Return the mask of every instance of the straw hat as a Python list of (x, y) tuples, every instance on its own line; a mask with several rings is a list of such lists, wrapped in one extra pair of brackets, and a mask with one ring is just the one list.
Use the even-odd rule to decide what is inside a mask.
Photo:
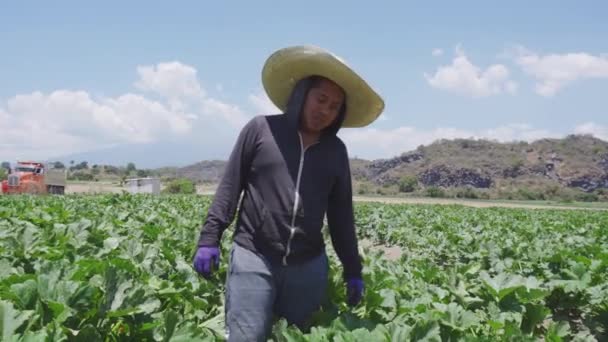
[(347, 111), (342, 127), (364, 127), (375, 121), (384, 109), (384, 103), (382, 99), (370, 86), (339, 57), (324, 49), (314, 46), (292, 46), (275, 51), (267, 60), (262, 71), (262, 79), (263, 85), (271, 101), (281, 110), (285, 111), (289, 97), (295, 85), (300, 79), (313, 75), (319, 75), (331, 80), (343, 88), (346, 94)]

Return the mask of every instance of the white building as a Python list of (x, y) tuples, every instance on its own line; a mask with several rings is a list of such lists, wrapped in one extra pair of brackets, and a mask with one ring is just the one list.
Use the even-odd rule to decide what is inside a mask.
[(128, 189), (129, 193), (135, 194), (137, 193), (141, 193), (160, 194), (160, 179), (156, 178), (134, 178), (126, 180), (126, 186)]

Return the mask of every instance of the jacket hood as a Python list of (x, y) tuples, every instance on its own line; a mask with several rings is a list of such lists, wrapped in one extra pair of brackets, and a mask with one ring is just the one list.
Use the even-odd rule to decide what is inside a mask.
[[(290, 126), (296, 130), (300, 127), (301, 115), (307, 95), (313, 84), (314, 80), (312, 77), (307, 77), (297, 82), (290, 96), (285, 113)], [(346, 98), (338, 115), (332, 124), (322, 131), (321, 138), (322, 139), (326, 137), (336, 136), (344, 121), (346, 112)]]

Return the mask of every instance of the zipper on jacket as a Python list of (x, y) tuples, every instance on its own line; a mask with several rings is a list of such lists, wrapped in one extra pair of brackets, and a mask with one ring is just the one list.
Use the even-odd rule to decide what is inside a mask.
[(300, 143), (300, 157), (297, 177), (295, 189), (294, 199), (294, 203), (290, 228), (290, 235), (287, 243), (286, 252), (283, 258), (283, 265), (287, 267), (287, 258), (291, 251), (291, 243), (296, 232), (295, 221), (300, 198), (299, 193), (299, 189), (304, 162), (305, 153), (308, 148), (316, 143), (310, 145), (304, 149), (302, 137), (300, 133), (298, 132)]

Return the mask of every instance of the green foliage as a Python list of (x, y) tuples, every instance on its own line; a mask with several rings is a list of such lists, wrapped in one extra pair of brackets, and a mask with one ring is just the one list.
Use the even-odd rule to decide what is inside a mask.
[(418, 181), (416, 177), (414, 176), (405, 176), (403, 177), (402, 177), (399, 183), (399, 191), (407, 193), (412, 192), (416, 190), (418, 185)]
[(118, 175), (120, 174), (120, 170), (118, 167), (109, 165), (106, 165), (102, 168), (104, 168), (105, 173), (113, 175)]
[(511, 167), (516, 170), (518, 170), (524, 166), (525, 165), (525, 161), (523, 159), (519, 158), (512, 158), (510, 162)]
[(87, 181), (92, 181), (95, 179), (94, 174), (86, 172), (81, 171), (77, 171), (72, 173), (67, 177), (68, 180)]
[(477, 199), (481, 197), (472, 187), (468, 186), (467, 187), (461, 188), (456, 191), (456, 197), (458, 198)]
[(0, 181), (6, 180), (8, 176), (8, 173), (6, 169), (2, 168), (0, 168)]
[(167, 184), (165, 189), (163, 189), (163, 193), (178, 194), (192, 194), (196, 193), (196, 189), (195, 185), (191, 180), (184, 178), (180, 178), (171, 181)]
[(518, 199), (529, 200), (545, 200), (546, 198), (545, 194), (541, 191), (536, 191), (530, 190), (523, 188), (521, 188), (517, 190)]
[(137, 177), (143, 178), (149, 176), (149, 172), (145, 170), (141, 169), (139, 170), (137, 170)]
[(70, 167), (70, 171), (79, 170), (85, 170), (89, 168), (88, 166), (88, 162), (86, 161), (85, 161), (80, 162), (80, 163)]
[(581, 193), (576, 196), (576, 200), (578, 201), (585, 202), (596, 202), (600, 199), (599, 198), (598, 194), (592, 193)]
[(131, 162), (130, 161), (127, 165), (126, 169), (127, 173), (130, 173), (137, 170), (135, 164)]
[(373, 186), (368, 182), (360, 182), (357, 187), (358, 187), (357, 192), (360, 195), (370, 194), (373, 190), (372, 191)]
[(442, 188), (434, 186), (433, 186), (426, 188), (426, 195), (433, 198), (439, 198), (444, 197), (446, 196), (445, 192)]
[[(341, 263), (332, 248), (327, 248), (330, 260), (329, 299), (315, 316), (310, 331), (303, 332), (281, 320), (274, 325), (271, 338), (275, 341), (568, 341), (600, 341), (608, 339), (608, 255), (607, 214), (599, 211), (532, 210), (505, 208), (474, 208), (458, 206), (390, 205), (375, 203), (356, 203), (355, 216), (359, 237), (377, 243), (401, 247), (404, 253), (399, 261), (389, 261), (378, 251), (362, 250), (366, 288), (361, 305), (351, 309), (346, 306)], [(0, 310), (3, 341), (39, 340), (126, 341), (211, 341), (223, 339), (223, 297), (230, 238), (223, 238), (219, 270), (209, 281), (199, 277), (191, 267), (198, 229), (211, 202), (209, 197), (132, 195), (124, 193), (95, 196), (0, 196)]]

